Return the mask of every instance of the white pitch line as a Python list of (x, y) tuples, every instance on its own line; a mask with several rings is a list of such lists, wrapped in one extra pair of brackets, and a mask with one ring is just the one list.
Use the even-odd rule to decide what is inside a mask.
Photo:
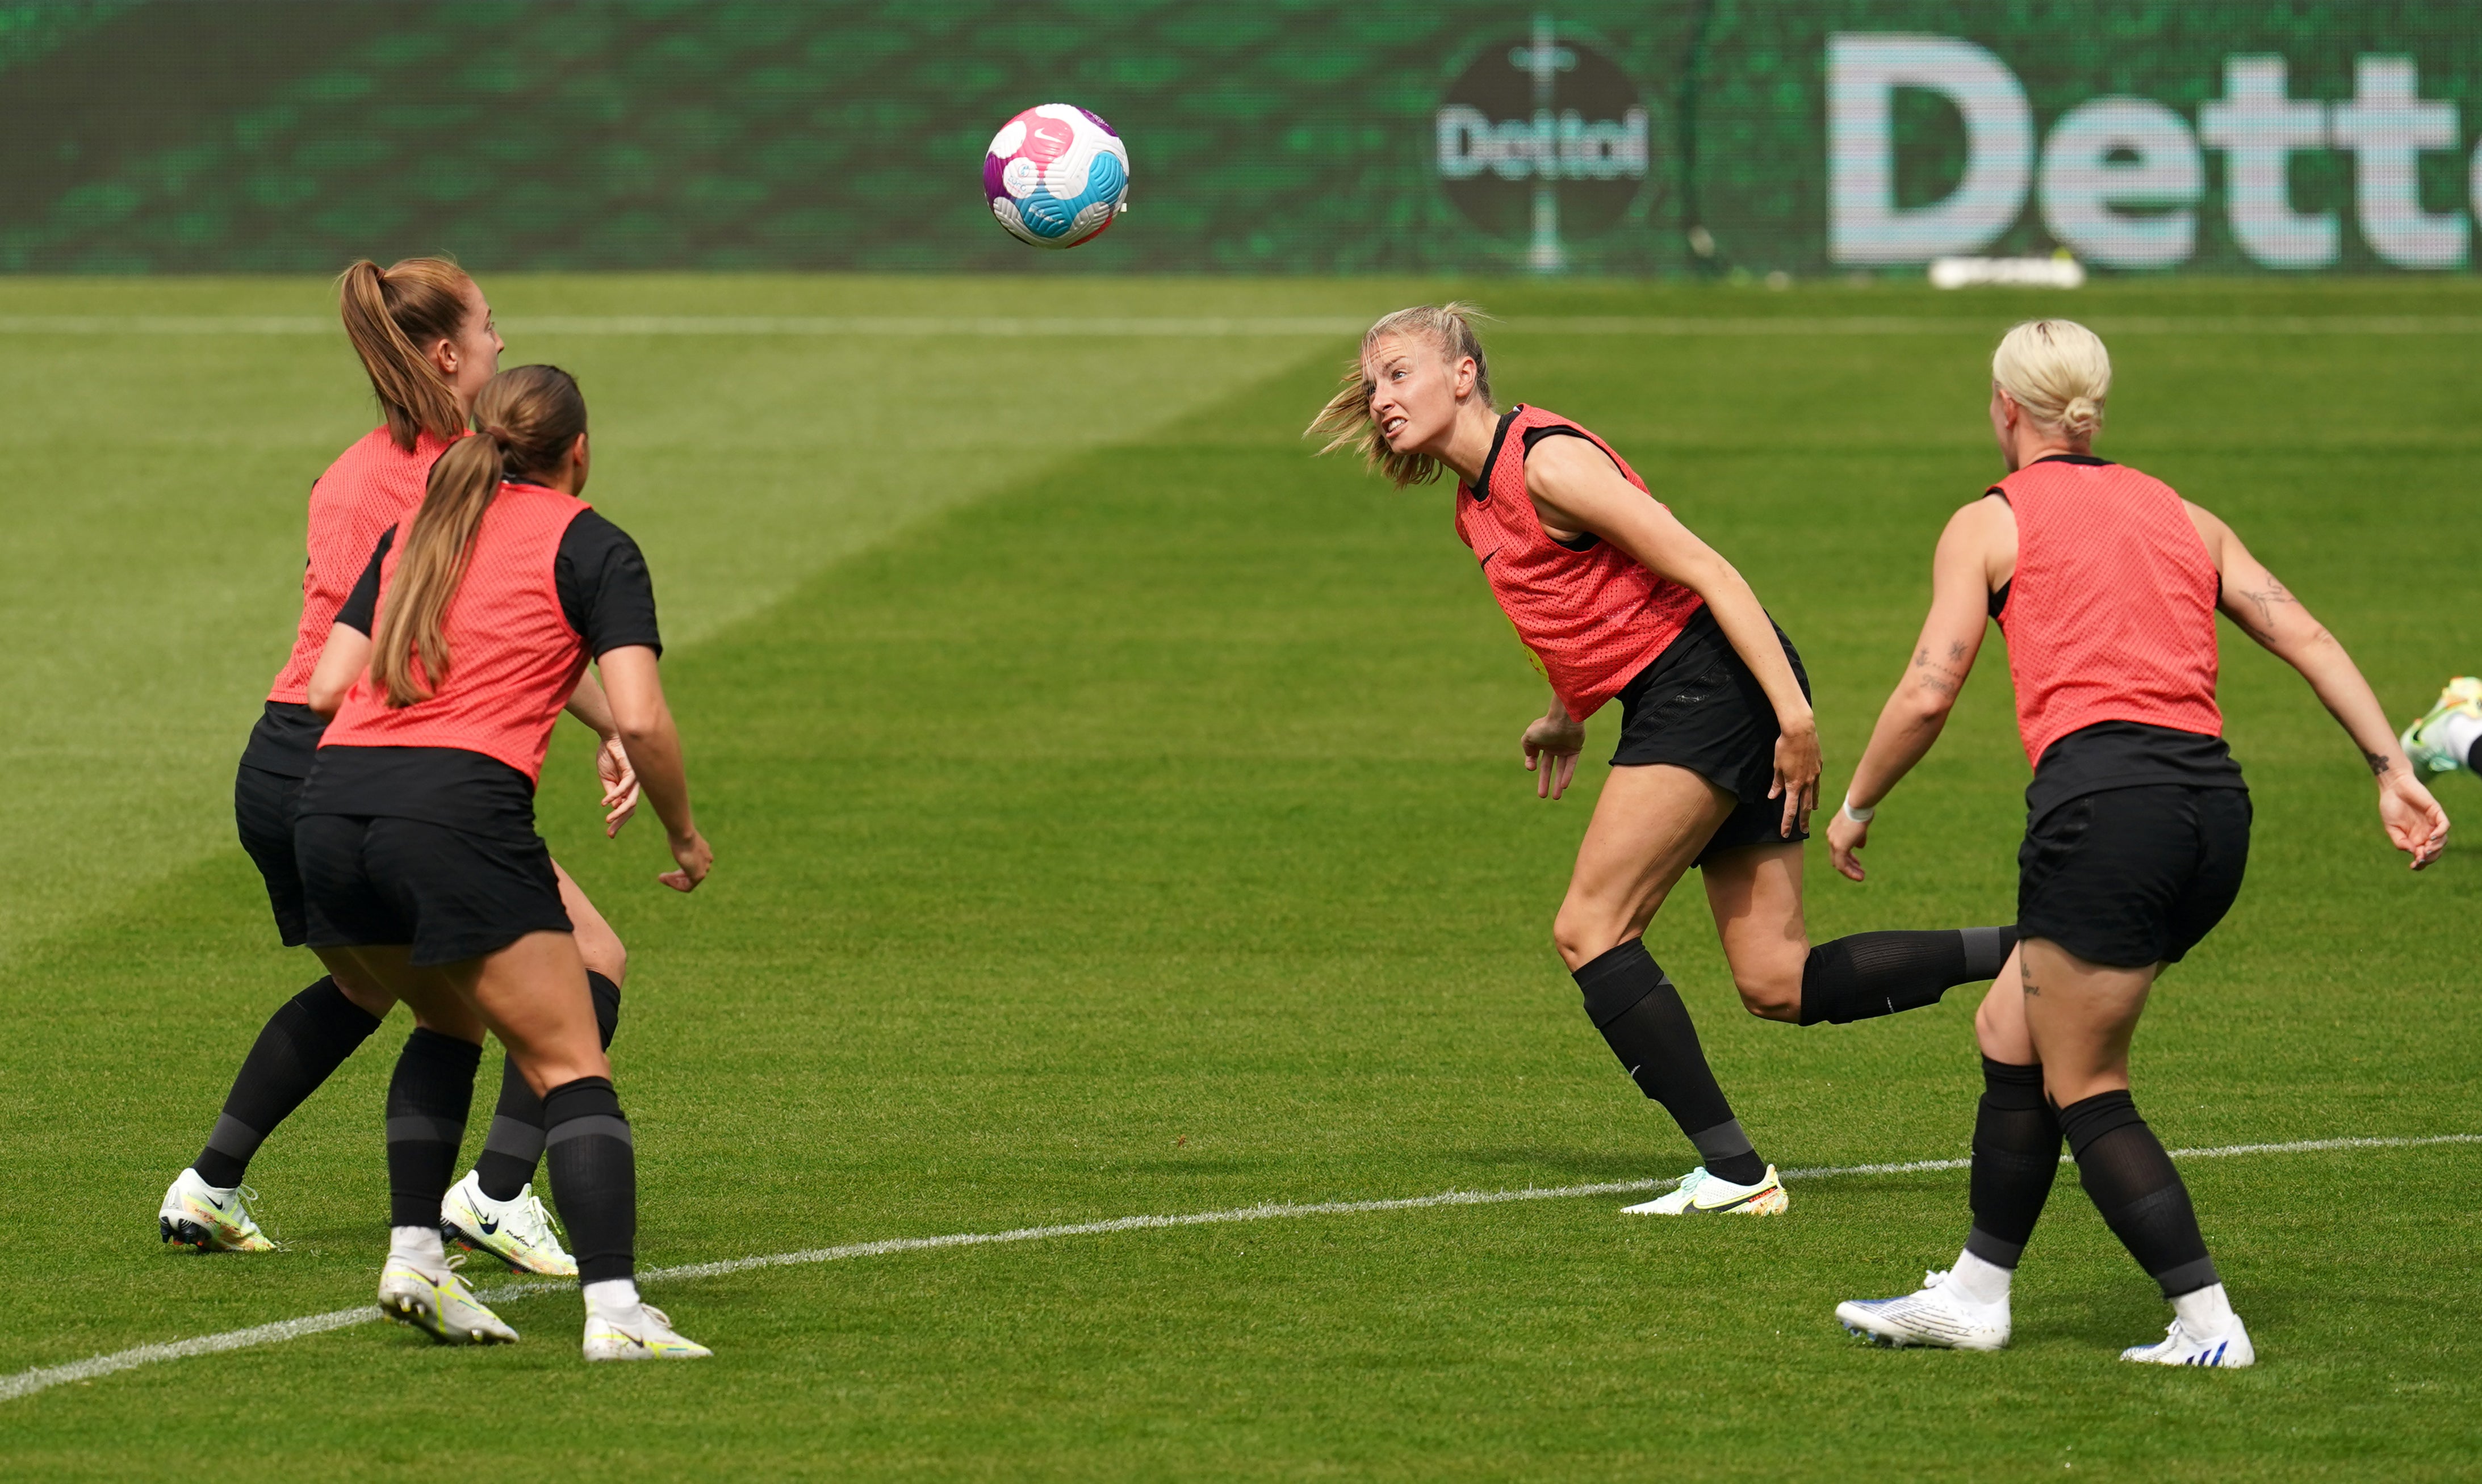
[[(1635, 1193), (1677, 1184), (1673, 1181), (1642, 1180), (1493, 1191), (1450, 1191), (1417, 1197), (1307, 1204), (1272, 1203), (1207, 1212), (1130, 1216), (1092, 1222), (880, 1240), (644, 1270), (637, 1276), (642, 1285), (713, 1277), (772, 1267), (811, 1264), (901, 1253), (1206, 1225)], [(186, 1340), (144, 1345), (59, 1366), (30, 1369), (0, 1379), (0, 1402), (148, 1365), (286, 1341), (377, 1320), (376, 1306), (367, 1305)], [(2414, 1137), (2350, 1137), (2174, 1150), (2174, 1158), (2190, 1159), (2482, 1143), (2482, 1133)], [(1785, 1180), (1944, 1171), (1969, 1167), (1969, 1159), (1952, 1159), (1785, 1170)], [(488, 1304), (574, 1287), (566, 1281), (537, 1280), (503, 1285), (477, 1294)]]
[[(1080, 317), (518, 315), (500, 322), (511, 333), (552, 336), (827, 338), (1338, 338), (1359, 336), (1370, 322), (1360, 316)], [(1969, 315), (1855, 316), (1520, 316), (1495, 322), (1498, 328), (1518, 335), (1682, 337), (1782, 337), (1991, 334), (1995, 321)], [(2215, 316), (2115, 316), (2105, 313), (2092, 321), (2103, 332), (2127, 335), (2355, 335), (2404, 336), (2482, 334), (2482, 315)], [(0, 336), (322, 336), (341, 333), (334, 321), (319, 316), (247, 315), (0, 315)]]

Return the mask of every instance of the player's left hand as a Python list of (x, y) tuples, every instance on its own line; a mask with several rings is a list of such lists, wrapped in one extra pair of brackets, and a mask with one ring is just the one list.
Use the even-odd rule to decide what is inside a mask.
[(603, 741), (596, 753), (596, 769), (604, 789), (602, 801), (608, 812), (605, 817), (607, 838), (615, 838), (636, 811), (642, 798), (642, 788), (620, 738), (615, 736)]
[(1808, 821), (1816, 805), (1823, 762), (1814, 721), (1805, 721), (1781, 733), (1774, 753), (1774, 782), (1768, 796), (1784, 800), (1781, 834), (1787, 839), (1808, 827)]
[(2419, 872), (2442, 856), (2451, 823), (2441, 805), (2408, 768), (2394, 768), (2379, 778), (2379, 804), (2383, 823), (2393, 845), (2413, 857), (2410, 869)]

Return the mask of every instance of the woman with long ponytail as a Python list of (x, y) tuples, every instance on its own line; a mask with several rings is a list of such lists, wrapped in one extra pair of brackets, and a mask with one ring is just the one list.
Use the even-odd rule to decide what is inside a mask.
[[(685, 893), (705, 877), (713, 857), (692, 819), (678, 742), (656, 671), (661, 646), (650, 582), (636, 544), (581, 500), (590, 465), (585, 404), (573, 379), (554, 367), (529, 366), (502, 374), (484, 388), (473, 409), (481, 430), (434, 463), (422, 506), (385, 534), (343, 605), (309, 686), (317, 703), (337, 706), (299, 801), (294, 843), (304, 884), (308, 940), (409, 1002), (441, 1040), (475, 1052), (486, 1030), (497, 1036), (542, 1106), (553, 1190), (573, 1239), (588, 1312), (583, 1346), (587, 1360), (690, 1359), (707, 1354), (640, 1298), (634, 1283), (635, 1152), (597, 1031), (594, 995), (546, 847), (534, 830), (533, 794), (553, 724), (591, 662), (599, 669), (624, 748), (666, 831), (678, 868), (658, 879)], [(399, 1122), (452, 1119), (458, 1108), (396, 1101), (389, 1105), (392, 1244), (378, 1290), (382, 1313), (453, 1343), (509, 1342), (518, 1338), (447, 1267), (438, 1217), (456, 1146), (453, 1137), (426, 1162), (398, 1158)]]
[[(316, 482), (310, 495), (301, 610), (292, 652), (273, 684), (236, 772), (235, 804), (240, 838), (263, 874), (282, 943), (303, 946), (306, 924), (292, 832), (299, 794), (328, 718), (313, 702), (311, 680), (336, 613), (381, 535), (420, 502), (435, 463), (466, 442), (470, 407), (496, 372), (502, 345), (481, 288), (455, 263), (416, 257), (387, 268), (358, 260), (338, 277), (339, 313), (382, 411), (383, 423), (345, 451)], [(202, 1250), (265, 1251), (275, 1247), (251, 1215), (244, 1173), (261, 1143), (375, 1030), (395, 998), (341, 955), (320, 950), (325, 974), (278, 1008), (257, 1035), (199, 1156), (171, 1183), (158, 1212), (160, 1238)], [(541, 1104), (513, 1066), (504, 1071), (500, 1103), (481, 1159), (435, 1219), (444, 1219), (466, 1243), (525, 1270), (564, 1276), (575, 1270), (529, 1186), (542, 1147)], [(478, 1054), (418, 1019), (391, 1084), (391, 1103), (438, 1107), (434, 1121), (401, 1126), (436, 1132), (464, 1125)], [(615, 1026), (626, 957), (619, 939), (565, 872), (558, 878), (591, 974), (604, 1035)], [(606, 740), (598, 754), (611, 829), (617, 831), (637, 802), (606, 704), (591, 678), (572, 699), (571, 711)], [(392, 1152), (413, 1165), (456, 1157), (456, 1139), (402, 1139)]]

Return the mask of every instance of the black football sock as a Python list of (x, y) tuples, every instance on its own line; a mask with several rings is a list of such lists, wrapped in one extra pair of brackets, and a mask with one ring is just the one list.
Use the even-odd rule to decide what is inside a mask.
[(341, 1065), (381, 1023), (347, 998), (330, 977), (323, 976), (278, 1008), (263, 1028), (238, 1072), (211, 1135), (192, 1167), (207, 1185), (221, 1188), (238, 1185), (261, 1142)]
[(2013, 925), (1917, 931), (1891, 930), (1854, 934), (1813, 947), (1804, 967), (1800, 1025), (1826, 1023), (1843, 1024), (1936, 1003), (1949, 987), (1995, 977), (2017, 943), (2017, 929)]
[(1756, 1185), (1764, 1178), (1765, 1166), (1738, 1123), (1706, 1060), (1696, 1029), (1677, 990), (1639, 939), (1613, 948), (1572, 973), (1584, 997), (1584, 1008), (1646, 1097), (1661, 1103), (1697, 1148), (1707, 1172), (1737, 1185)]
[(633, 1139), (610, 1081), (600, 1078), (584, 1078), (552, 1088), (544, 1098), (548, 1165), (556, 1204), (570, 1236), (581, 1286), (634, 1276), (635, 1183)]
[[(544, 1146), (543, 1106), (511, 1057), (505, 1057), (502, 1082), (488, 1138), (474, 1167), (482, 1192), (492, 1201), (504, 1202), (516, 1197), (534, 1178)], [(588, 978), (602, 1046), (608, 1051), (617, 1029), (620, 994), (619, 986), (603, 975), (589, 970)]]
[(2062, 1135), (2057, 1114), (2044, 1094), (2042, 1066), (2009, 1064), (1983, 1057), (1986, 1087), (1980, 1101), (1973, 1137), (1969, 1187), (1973, 1220), (1965, 1250), (1997, 1266), (2014, 1270), (2042, 1212), (2056, 1176)]
[(2187, 1190), (2166, 1151), (2137, 1111), (2127, 1091), (2111, 1091), (2086, 1098), (2060, 1109), (2059, 1120), (2079, 1167), (2081, 1183), (2109, 1226), (2146, 1271), (2156, 1279), (2168, 1300), (2220, 1282), (2205, 1247)]
[(386, 1145), (392, 1227), (438, 1227), (442, 1201), (450, 1185), (470, 1106), (481, 1047), (421, 1027), (409, 1035), (392, 1075), (386, 1101)]

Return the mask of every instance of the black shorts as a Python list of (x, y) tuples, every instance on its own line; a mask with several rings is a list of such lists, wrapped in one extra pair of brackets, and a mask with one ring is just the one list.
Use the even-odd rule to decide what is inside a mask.
[(296, 862), (294, 838), (295, 809), (304, 779), (268, 771), (245, 763), (238, 768), (235, 789), (235, 814), (240, 842), (262, 873), (282, 944), (298, 948), (307, 941), (303, 881)]
[(2020, 848), (2019, 933), (2047, 939), (2090, 963), (2126, 969), (2178, 961), (2219, 923), (2235, 901), (2247, 867), (2252, 803), (2245, 789), (2186, 787), (2168, 783), (2093, 793), (2062, 802), (2033, 822)]
[[(1710, 612), (1703, 608), (1682, 634), (1619, 692), (1624, 709), (1621, 738), (1611, 763), (1617, 768), (1667, 764), (1687, 768), (1735, 796), (1735, 808), (1719, 826), (1695, 863), (1702, 867), (1723, 852), (1757, 846), (1798, 843), (1809, 835), (1798, 822), (1791, 835), (1782, 834), (1783, 799), (1767, 796), (1774, 783), (1774, 752), (1782, 731), (1762, 687), (1721, 632)], [(1806, 697), (1810, 692), (1806, 671), (1795, 648), (1779, 628), (1776, 633)]]
[(529, 844), (414, 820), (316, 814), (303, 816), (295, 825), (295, 844), (306, 898), (307, 943), (314, 948), (409, 944), (413, 966), (456, 963), (498, 950), (532, 931), (572, 932), (547, 846), (537, 837)]

